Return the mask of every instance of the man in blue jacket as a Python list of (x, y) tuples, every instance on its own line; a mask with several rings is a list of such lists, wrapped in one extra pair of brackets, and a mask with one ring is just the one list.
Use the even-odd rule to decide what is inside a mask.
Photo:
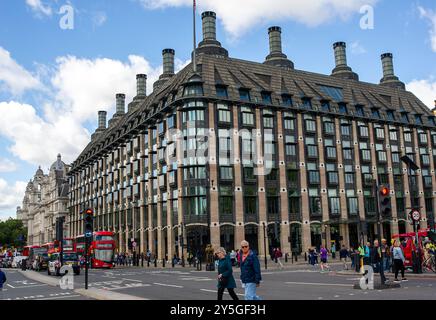
[(241, 269), (241, 281), (245, 290), (245, 300), (261, 300), (261, 298), (256, 295), (256, 290), (260, 285), (261, 280), (262, 280), (260, 268), (260, 264), (257, 256), (249, 247), (249, 243), (245, 240), (241, 242), (241, 251), (239, 257), (239, 262)]

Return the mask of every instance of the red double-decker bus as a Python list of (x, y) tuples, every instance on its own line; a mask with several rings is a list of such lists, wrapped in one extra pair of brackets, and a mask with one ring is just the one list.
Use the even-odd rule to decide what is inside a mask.
[(64, 239), (63, 240), (62, 247), (64, 252), (75, 252), (75, 239), (73, 238), (66, 238)]
[[(91, 262), (90, 266), (93, 268), (113, 268), (113, 263), (115, 250), (115, 246), (114, 233), (105, 231), (99, 231), (93, 233), (93, 237), (88, 252), (91, 258)], [(81, 235), (76, 238), (75, 245), (75, 251), (81, 256), (85, 256), (85, 236)]]
[(22, 256), (29, 257), (31, 253), (34, 249), (39, 249), (42, 247), (38, 246), (26, 246), (24, 248), (23, 247)]
[(59, 241), (53, 241), (55, 242), (47, 243), (42, 245), (41, 248), (45, 248), (46, 249), (48, 254), (51, 255), (51, 254), (60, 252), (60, 248)]

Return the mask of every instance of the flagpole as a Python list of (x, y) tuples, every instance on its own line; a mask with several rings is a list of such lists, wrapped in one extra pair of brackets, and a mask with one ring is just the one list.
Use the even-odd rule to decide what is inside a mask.
[(193, 44), (194, 48), (193, 53), (193, 70), (195, 74), (197, 72), (196, 57), (196, 0), (193, 0)]

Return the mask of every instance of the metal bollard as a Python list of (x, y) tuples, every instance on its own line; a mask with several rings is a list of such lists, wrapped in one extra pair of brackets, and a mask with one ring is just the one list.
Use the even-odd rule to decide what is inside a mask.
[(166, 259), (167, 258), (163, 258), (162, 264), (165, 269)]
[(154, 265), (157, 269), (157, 258), (155, 258), (154, 261)]
[(307, 252), (305, 252), (305, 261), (307, 261)]
[(285, 256), (285, 263), (289, 262), (288, 261), (288, 253), (286, 253)]
[(150, 267), (150, 259), (147, 259), (147, 267)]

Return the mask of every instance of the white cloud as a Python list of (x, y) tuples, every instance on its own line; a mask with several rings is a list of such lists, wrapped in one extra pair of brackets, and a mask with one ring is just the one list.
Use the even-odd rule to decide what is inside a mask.
[[(216, 12), (218, 18), (222, 20), (225, 30), (230, 33), (232, 37), (237, 38), (254, 26), (259, 24), (274, 23), (286, 20), (292, 20), (313, 27), (318, 26), (336, 19), (347, 20), (350, 16), (359, 12), (361, 7), (365, 5), (374, 5), (380, 0), (350, 0), (346, 1), (340, 0), (239, 0), (203, 0), (197, 1), (200, 11), (211, 10)], [(150, 10), (168, 7), (192, 6), (193, 0), (138, 0), (145, 8)]]
[(431, 79), (419, 80), (414, 80), (406, 85), (408, 91), (412, 92), (431, 109), (435, 108), (434, 107), (434, 101), (436, 98), (436, 79), (430, 78)]
[[(126, 62), (106, 58), (90, 59), (82, 59), (72, 56), (61, 57), (57, 59), (54, 67), (50, 69), (39, 66), (47, 80), (48, 84), (43, 93), (51, 93), (42, 103), (43, 114), (38, 114), (34, 106), (14, 101), (0, 103), (0, 134), (10, 141), (9, 151), (16, 157), (34, 165), (40, 165), (47, 167), (55, 160), (57, 154), (61, 153), (65, 162), (72, 162), (90, 141), (90, 133), (83, 127), (89, 123), (97, 125), (97, 111), (106, 109), (110, 117), (115, 110), (115, 93), (125, 93), (129, 103), (136, 94), (136, 74), (143, 73), (148, 74), (148, 93), (152, 92), (152, 86), (162, 72), (162, 66), (154, 68), (142, 56), (130, 55)], [(190, 62), (176, 61), (176, 71), (180, 69)]]
[(352, 54), (359, 55), (367, 53), (367, 50), (361, 45), (359, 41), (356, 41), (351, 44), (351, 50)]
[(418, 7), (421, 17), (426, 19), (429, 20), (431, 27), (429, 31), (431, 46), (433, 51), (436, 52), (436, 12), (432, 10), (423, 8), (424, 7)]
[(13, 172), (17, 170), (17, 165), (9, 159), (3, 158), (0, 157), (0, 173), (3, 172)]
[(21, 205), (27, 184), (26, 182), (18, 181), (12, 185), (8, 184), (5, 180), (0, 178), (0, 220), (5, 220), (9, 218), (9, 217), (16, 218), (16, 210), (17, 206), (21, 206)]
[(40, 15), (51, 16), (52, 14), (52, 10), (50, 6), (48, 5), (44, 5), (41, 0), (26, 0), (26, 3), (37, 15), (42, 16)]
[(0, 91), (10, 91), (14, 95), (18, 95), (22, 94), (25, 90), (34, 89), (40, 87), (40, 83), (38, 79), (33, 76), (33, 75), (20, 65), (11, 57), (10, 53), (1, 47), (0, 48)]

